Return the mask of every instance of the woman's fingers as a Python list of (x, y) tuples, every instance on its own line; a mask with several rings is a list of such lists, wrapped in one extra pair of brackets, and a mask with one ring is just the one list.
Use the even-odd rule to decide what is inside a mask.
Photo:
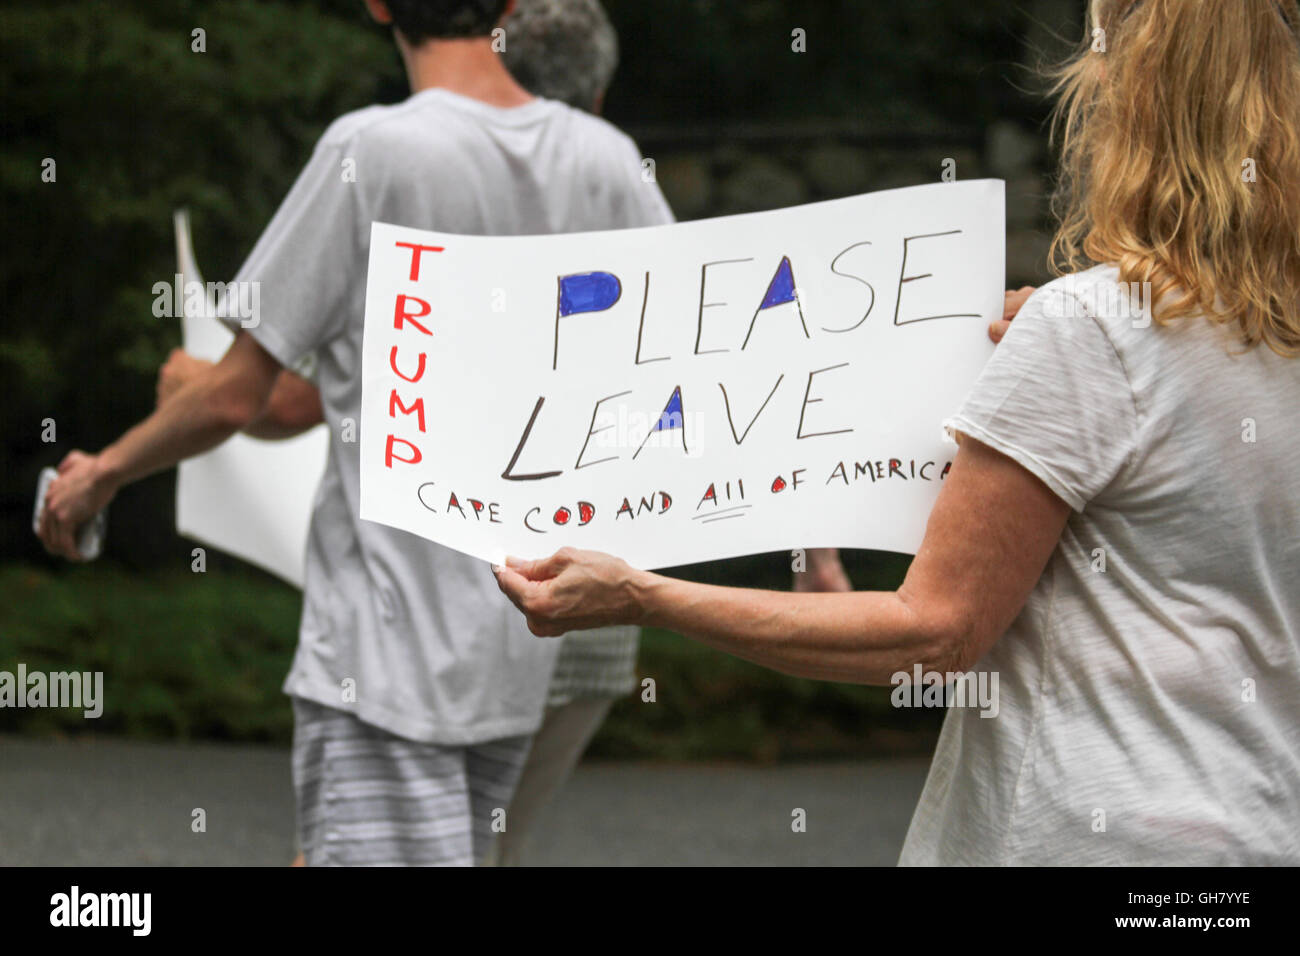
[(1002, 319), (990, 323), (988, 334), (991, 340), (996, 344), (1002, 340), (1010, 326), (1011, 322), (1036, 289), (1030, 286), (1025, 286), (1015, 291), (1007, 290), (1004, 294), (1004, 313)]
[(507, 556), (505, 560), (507, 566), (531, 581), (541, 581), (553, 578), (559, 574), (579, 557), (581, 552), (565, 546), (548, 557), (534, 560), (528, 560)]
[(535, 636), (544, 638), (551, 637), (558, 637), (567, 632), (567, 629), (559, 626), (549, 624), (533, 616), (528, 616), (526, 619), (530, 632)]
[(1015, 291), (1007, 290), (1004, 294), (1004, 309), (1003, 320), (1012, 320), (1036, 289), (1030, 286), (1025, 286)]
[(569, 631), (638, 620), (642, 612), (628, 580), (631, 570), (624, 562), (607, 554), (564, 547), (549, 557), (534, 561), (507, 557), (505, 565), (492, 568), (500, 588), (525, 615), (531, 631), (538, 636), (559, 636)]
[[(513, 567), (505, 566), (492, 566), (499, 588), (524, 615), (530, 632), (537, 637), (558, 637), (565, 633), (569, 628), (556, 623), (549, 618), (550, 609), (543, 592), (548, 584), (530, 580)], [(526, 565), (532, 565), (540, 562), (519, 562)]]
[(547, 599), (546, 593), (549, 586), (547, 582), (531, 580), (515, 568), (507, 566), (494, 566), (494, 571), (499, 587), (519, 610), (531, 619), (548, 619), (552, 611), (551, 604)]
[(528, 589), (533, 583), (516, 569), (509, 566), (494, 566), (493, 568), (499, 588), (511, 601), (519, 609), (526, 612), (523, 602)]

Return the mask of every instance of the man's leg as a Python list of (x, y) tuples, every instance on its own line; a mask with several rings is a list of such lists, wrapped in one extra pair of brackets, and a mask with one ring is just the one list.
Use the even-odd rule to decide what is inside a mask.
[(474, 847), (465, 748), (411, 742), (366, 724), (347, 713), (294, 697), (295, 719), (293, 765), (300, 842), (308, 866), (349, 865), (474, 865)]
[(513, 825), (513, 801), (518, 782), (534, 739), (534, 735), (524, 735), (467, 747), (465, 757), (471, 813), (473, 821), (473, 846), (475, 863), (479, 865), (491, 865), (494, 835), (493, 823), (504, 815), (507, 832)]
[(494, 834), (493, 863), (504, 866), (517, 866), (538, 814), (552, 801), (570, 775), (613, 704), (613, 698), (580, 698), (560, 706), (547, 708), (543, 723), (536, 736), (509, 807), (506, 832)]

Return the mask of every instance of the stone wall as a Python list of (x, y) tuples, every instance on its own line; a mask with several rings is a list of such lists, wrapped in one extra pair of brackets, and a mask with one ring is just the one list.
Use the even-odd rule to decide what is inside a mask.
[(1045, 265), (1050, 238), (1048, 178), (1044, 169), (1046, 149), (1039, 133), (1005, 121), (980, 134), (968, 132), (900, 137), (875, 134), (849, 126), (834, 126), (685, 130), (633, 131), (644, 156), (654, 161), (655, 176), (679, 219), (685, 220), (772, 209), (871, 191), (939, 181), (945, 158), (954, 160), (957, 179), (1000, 178), (1007, 182), (1007, 286), (1040, 284), (1051, 276)]

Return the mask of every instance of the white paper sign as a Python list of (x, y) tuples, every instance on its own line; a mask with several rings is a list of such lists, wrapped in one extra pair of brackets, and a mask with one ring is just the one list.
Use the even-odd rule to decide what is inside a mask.
[(360, 517), (406, 530), (485, 560), (546, 555), (565, 545), (607, 551), (645, 569), (799, 547), (846, 546), (914, 553), (957, 448), (942, 434), (941, 421), (955, 412), (992, 349), (985, 327), (1002, 313), (1004, 275), (1003, 182), (986, 180), (907, 188), (776, 211), (642, 229), (533, 237), (478, 237), (434, 233), (377, 223), (372, 228), (364, 338)]
[[(323, 472), (329, 433), (323, 424), (290, 439), (269, 442), (238, 434), (206, 454), (181, 462), (178, 471), (176, 515), (178, 533), (242, 558), (301, 588), (307, 535), (315, 493)], [(192, 252), (188, 220), (183, 212), (175, 216), (178, 269), (176, 281), (182, 288), (184, 349), (196, 357), (216, 361), (225, 354), (235, 336), (217, 319), (209, 297), (201, 296), (209, 308), (195, 307), (200, 297), (184, 294), (191, 283), (204, 284)]]

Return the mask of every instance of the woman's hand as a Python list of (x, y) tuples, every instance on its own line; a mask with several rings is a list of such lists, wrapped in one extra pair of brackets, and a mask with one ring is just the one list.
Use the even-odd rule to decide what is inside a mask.
[(499, 587), (524, 614), (531, 632), (542, 637), (559, 636), (569, 631), (612, 625), (641, 623), (644, 613), (642, 594), (647, 573), (637, 571), (620, 559), (603, 553), (565, 547), (548, 558), (532, 561), (508, 558), (505, 566), (493, 566)]
[(1026, 286), (1014, 291), (1007, 290), (1004, 295), (1004, 314), (1002, 319), (991, 323), (988, 330), (989, 337), (996, 344), (1000, 342), (1009, 328), (1011, 322), (1030, 296), (1035, 291), (1034, 287)]

